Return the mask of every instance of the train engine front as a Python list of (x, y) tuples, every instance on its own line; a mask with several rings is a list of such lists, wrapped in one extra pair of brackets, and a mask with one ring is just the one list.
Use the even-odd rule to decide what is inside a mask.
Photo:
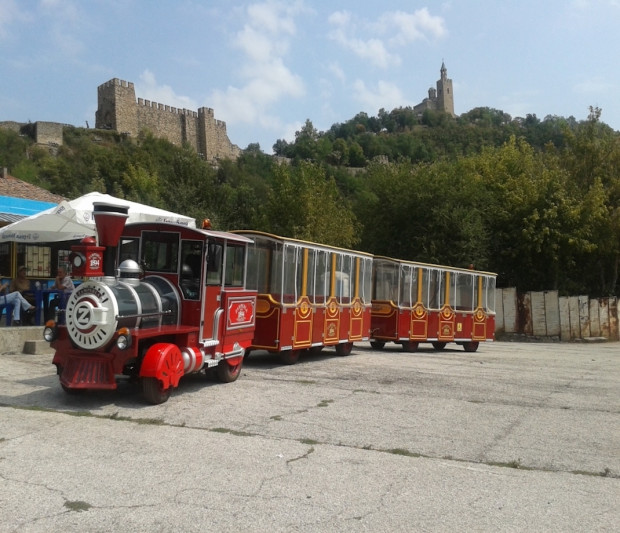
[[(117, 389), (117, 376), (125, 376), (140, 383), (143, 395), (151, 403), (161, 403), (167, 400), (183, 375), (213, 368), (222, 382), (234, 381), (239, 375), (245, 349), (250, 345), (254, 330), (255, 294), (241, 287), (227, 288), (223, 281), (214, 289), (207, 286), (207, 256), (217, 236), (222, 242), (221, 249), (226, 250), (225, 234), (167, 224), (147, 223), (124, 227), (128, 210), (107, 204), (96, 204), (94, 213), (100, 245), (87, 240), (72, 248), (71, 259), (74, 276), (83, 276), (85, 280), (69, 296), (58, 320), (47, 322), (44, 336), (55, 350), (54, 360), (61, 385), (66, 392), (72, 393), (87, 389)], [(198, 262), (188, 290), (186, 273), (189, 267), (178, 253), (167, 271), (147, 271), (141, 264), (140, 253), (149, 248), (143, 241), (143, 235), (166, 235), (166, 242), (177, 242), (169, 249), (180, 251), (186, 242), (190, 243)], [(123, 231), (131, 234), (136, 256), (124, 259), (116, 269), (118, 247)]]

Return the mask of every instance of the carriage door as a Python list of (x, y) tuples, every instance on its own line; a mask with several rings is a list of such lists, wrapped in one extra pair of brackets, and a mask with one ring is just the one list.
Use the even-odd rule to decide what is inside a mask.
[(222, 242), (208, 241), (206, 255), (206, 281), (204, 291), (202, 339), (217, 339), (219, 322), (221, 315), (221, 298), (223, 267), (224, 246)]

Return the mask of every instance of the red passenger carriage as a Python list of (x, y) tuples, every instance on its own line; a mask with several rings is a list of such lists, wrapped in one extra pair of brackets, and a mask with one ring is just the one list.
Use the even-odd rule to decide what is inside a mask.
[(252, 240), (248, 254), (248, 287), (257, 290), (256, 330), (252, 349), (262, 349), (279, 354), (281, 361), (287, 364), (295, 364), (303, 350), (319, 351), (326, 346), (334, 346), (338, 355), (349, 355), (355, 342), (368, 340), (370, 321), (372, 255), (364, 253), (252, 231), (236, 231)]
[(407, 351), (415, 351), (421, 342), (430, 342), (435, 349), (442, 350), (449, 341), (462, 345), (466, 351), (475, 352), (481, 342), (494, 340), (495, 322), (495, 290), (496, 274), (468, 269), (461, 269), (375, 256), (374, 261), (371, 339), (372, 347), (382, 348), (386, 342), (398, 343)]

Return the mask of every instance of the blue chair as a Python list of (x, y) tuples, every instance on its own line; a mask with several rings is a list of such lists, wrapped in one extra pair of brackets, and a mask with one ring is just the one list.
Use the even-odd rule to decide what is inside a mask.
[(13, 312), (13, 305), (6, 302), (4, 295), (0, 295), (0, 319), (3, 314), (5, 314), (5, 320), (6, 326), (10, 326), (11, 324)]

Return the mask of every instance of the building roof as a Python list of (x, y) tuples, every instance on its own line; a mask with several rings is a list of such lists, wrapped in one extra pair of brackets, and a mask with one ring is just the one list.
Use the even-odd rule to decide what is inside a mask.
[(44, 189), (9, 175), (6, 169), (2, 169), (0, 176), (0, 226), (12, 223), (55, 206), (66, 198), (53, 194)]
[(53, 194), (47, 190), (9, 175), (6, 169), (2, 169), (0, 176), (0, 196), (25, 199), (57, 204), (66, 199), (61, 196)]

